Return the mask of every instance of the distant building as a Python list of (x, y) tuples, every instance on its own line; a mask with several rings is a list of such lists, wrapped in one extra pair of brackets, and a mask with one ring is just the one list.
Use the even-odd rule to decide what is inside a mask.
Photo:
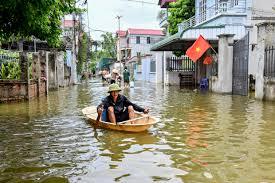
[[(133, 73), (136, 80), (143, 80), (148, 81), (155, 82), (154, 76), (156, 71), (156, 66), (154, 53), (150, 51), (150, 47), (157, 42), (158, 42), (164, 38), (164, 34), (162, 30), (146, 29), (142, 29), (130, 28), (125, 31), (117, 31), (117, 35), (119, 38), (117, 43), (118, 53), (118, 57), (125, 65), (129, 67), (131, 75)], [(145, 59), (147, 63), (145, 63)]]

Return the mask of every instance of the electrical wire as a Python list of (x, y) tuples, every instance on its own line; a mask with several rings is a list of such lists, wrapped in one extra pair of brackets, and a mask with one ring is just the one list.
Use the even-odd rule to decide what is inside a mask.
[(158, 3), (148, 2), (149, 1), (135, 0), (120, 0), (122, 1), (126, 1), (138, 3), (144, 4), (157, 5), (158, 5)]

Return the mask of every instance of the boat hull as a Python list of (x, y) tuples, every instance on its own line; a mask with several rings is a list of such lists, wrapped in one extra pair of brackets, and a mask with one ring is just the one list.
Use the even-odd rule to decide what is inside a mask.
[(117, 124), (115, 124), (108, 122), (101, 121), (101, 119), (100, 118), (98, 122), (96, 119), (97, 119), (97, 113), (96, 106), (90, 106), (92, 107), (87, 107), (82, 110), (82, 112), (91, 124), (95, 126), (95, 127), (113, 130), (129, 132), (140, 132), (145, 131), (151, 127), (151, 126), (157, 122), (156, 118), (150, 116), (146, 114), (135, 113), (135, 115), (136, 115), (134, 119), (121, 122)]

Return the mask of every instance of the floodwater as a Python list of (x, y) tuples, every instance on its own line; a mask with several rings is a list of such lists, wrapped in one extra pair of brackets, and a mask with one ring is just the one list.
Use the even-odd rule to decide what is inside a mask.
[(107, 88), (96, 80), (51, 92), (48, 96), (22, 103), (0, 104), (0, 182), (53, 182), (57, 183), (68, 182), (132, 182), (143, 183), (152, 182), (223, 183), (270, 183), (275, 181), (275, 103), (257, 101), (250, 97), (222, 95), (145, 83), (137, 83), (136, 87), (122, 91), (128, 98), (140, 105), (149, 107), (152, 115), (159, 118), (159, 122), (147, 132), (141, 133), (126, 133), (93, 128), (84, 118), (81, 113), (81, 109), (90, 105), (97, 105), (106, 94)]

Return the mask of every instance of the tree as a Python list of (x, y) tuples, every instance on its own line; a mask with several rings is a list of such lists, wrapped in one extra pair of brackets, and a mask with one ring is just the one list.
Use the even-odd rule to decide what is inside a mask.
[(101, 35), (101, 36), (103, 39), (102, 44), (101, 42), (102, 51), (104, 52), (105, 56), (109, 58), (116, 59), (116, 50), (117, 52), (116, 47), (116, 37), (112, 35), (113, 34), (108, 32), (106, 33)]
[(116, 51), (117, 49), (116, 44), (117, 38), (111, 33), (108, 32), (101, 35), (102, 41), (93, 41), (93, 45), (95, 49), (95, 50), (91, 55), (91, 62), (89, 66), (90, 70), (95, 71), (97, 63), (98, 62), (103, 58), (110, 58), (114, 60), (116, 60)]
[(15, 38), (20, 39), (24, 39), (33, 36), (41, 40), (46, 40), (50, 46), (58, 46), (60, 42), (61, 27), (61, 18), (65, 15), (74, 12), (80, 11), (81, 10), (75, 7), (75, 0), (11, 0), (2, 0), (0, 3), (0, 40), (10, 41), (10, 40)]
[[(170, 3), (170, 7), (171, 6), (168, 11), (169, 11), (168, 22), (169, 25), (168, 30), (171, 35), (176, 34), (178, 31), (178, 24), (182, 23), (185, 19), (186, 20), (195, 15), (195, 0), (177, 0), (176, 2), (172, 3)], [(174, 51), (173, 54), (176, 54), (174, 55), (179, 56), (184, 55), (184, 52), (182, 51)]]
[(78, 58), (77, 67), (77, 73), (80, 74), (82, 73), (84, 64), (87, 62), (88, 54), (87, 56), (88, 52), (88, 38), (87, 33), (84, 32), (79, 42), (80, 43), (79, 46)]
[(169, 11), (168, 21), (169, 25), (169, 32), (171, 35), (177, 33), (178, 31), (178, 27), (177, 25), (185, 20), (186, 20), (195, 15), (195, 0), (177, 0), (176, 2), (172, 3), (170, 3), (170, 7), (171, 6), (168, 11)]

